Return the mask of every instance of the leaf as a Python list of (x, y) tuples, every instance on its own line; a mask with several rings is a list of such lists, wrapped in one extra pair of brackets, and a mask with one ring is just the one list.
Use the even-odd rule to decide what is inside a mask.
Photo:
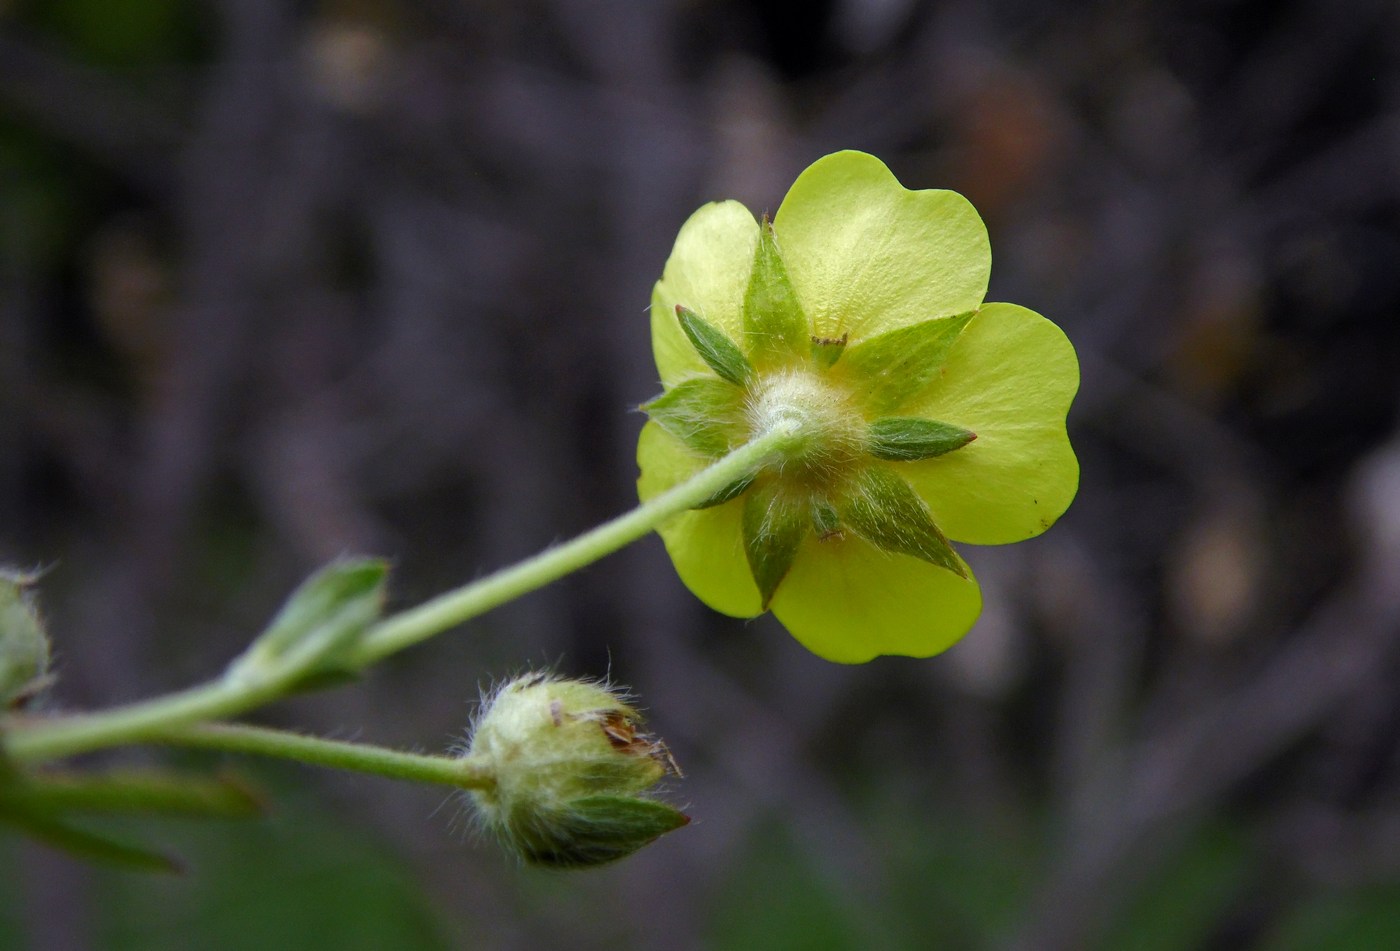
[(973, 311), (955, 316), (930, 320), (884, 333), (847, 348), (842, 364), (854, 379), (857, 391), (862, 394), (870, 411), (878, 415), (890, 413), (919, 392), (938, 375), (959, 335), (977, 312)]
[(742, 392), (720, 380), (704, 378), (682, 382), (641, 407), (656, 423), (696, 452), (712, 457), (722, 456), (744, 439), (739, 422), (742, 418)]
[(677, 305), (676, 312), (682, 329), (701, 358), (720, 378), (737, 386), (745, 386), (753, 374), (753, 367), (738, 347), (721, 331), (682, 305)]
[(840, 510), (841, 520), (867, 541), (887, 551), (914, 556), (967, 579), (967, 570), (933, 521), (926, 506), (903, 479), (881, 466), (870, 466), (860, 475)]
[(232, 777), (208, 777), (163, 770), (143, 769), (93, 774), (45, 771), (26, 775), (11, 796), (17, 800), (57, 812), (120, 813), (138, 813), (171, 816), (196, 816), (210, 818), (245, 818), (260, 814), (264, 806), (248, 786)]
[(770, 222), (764, 218), (755, 251), (753, 268), (745, 294), (743, 310), (745, 339), (749, 351), (757, 358), (781, 358), (802, 353), (810, 334), (809, 325), (794, 292)]
[(141, 846), (119, 841), (67, 823), (43, 810), (21, 807), (9, 801), (0, 810), (0, 819), (13, 825), (51, 846), (83, 859), (138, 871), (166, 873), (177, 873), (183, 871), (183, 865), (172, 856)]
[(772, 485), (752, 493), (746, 499), (743, 511), (742, 528), (745, 551), (752, 575), (761, 595), (763, 609), (767, 610), (774, 594), (790, 569), (799, 547), (811, 526), (811, 516), (803, 507), (790, 501)]
[(299, 680), (343, 668), (345, 659), (371, 624), (379, 618), (384, 603), (388, 566), (382, 559), (350, 559), (337, 561), (316, 572), (295, 591), (265, 631), (229, 666), (226, 677), (261, 682), (269, 678), (300, 675)]
[(975, 439), (976, 434), (968, 430), (938, 421), (913, 417), (887, 417), (871, 423), (868, 433), (868, 451), (877, 458), (893, 461), (912, 461), (939, 456), (963, 447)]

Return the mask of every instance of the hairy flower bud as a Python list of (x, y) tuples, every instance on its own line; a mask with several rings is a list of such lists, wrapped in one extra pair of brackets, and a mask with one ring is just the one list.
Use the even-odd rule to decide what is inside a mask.
[(532, 672), (505, 683), (484, 702), (465, 755), (490, 771), (496, 781), (488, 788), (469, 791), (482, 824), (509, 849), (531, 864), (561, 868), (597, 865), (619, 859), (690, 821), (683, 813), (645, 794), (667, 774), (680, 774), (663, 742), (639, 730), (643, 720), (637, 711), (606, 685), (558, 678), (545, 672)]

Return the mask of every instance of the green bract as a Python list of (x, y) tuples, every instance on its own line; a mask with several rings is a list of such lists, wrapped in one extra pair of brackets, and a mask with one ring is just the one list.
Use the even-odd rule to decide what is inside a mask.
[(1042, 533), (1066, 510), (1078, 487), (1078, 467), (1064, 424), (1080, 376), (1074, 350), (1058, 327), (1029, 309), (984, 301), (991, 259), (986, 230), (975, 208), (953, 191), (904, 189), (878, 158), (850, 150), (825, 157), (800, 174), (770, 225), (733, 200), (705, 205), (684, 224), (652, 298), (653, 349), (665, 392), (650, 404), (638, 451), (641, 499), (653, 498), (754, 437), (796, 423), (797, 435), (755, 472), (662, 526), (660, 533), (684, 583), (713, 609), (747, 618), (769, 609), (812, 652), (838, 662), (862, 662), (882, 654), (929, 656), (961, 639), (981, 611), (980, 587), (949, 541), (1000, 545)]

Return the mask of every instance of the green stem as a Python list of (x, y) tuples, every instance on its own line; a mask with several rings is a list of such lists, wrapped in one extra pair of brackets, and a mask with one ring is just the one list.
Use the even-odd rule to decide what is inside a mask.
[[(799, 437), (799, 423), (783, 422), (686, 480), (628, 512), (565, 543), (441, 595), (372, 626), (348, 661), (357, 670), (576, 571), (644, 536), (670, 518), (701, 503), (744, 476), (770, 456)], [(278, 698), (302, 678), (306, 671), (289, 669), (282, 674), (251, 682), (242, 677), (228, 677), (179, 692), (100, 712), (50, 718), (15, 718), (5, 725), (3, 748), (15, 760), (38, 762), (117, 745), (148, 740), (178, 727), (235, 716)]]
[(222, 723), (193, 725), (151, 733), (143, 739), (146, 743), (217, 750), (296, 760), (304, 763), (377, 775), (402, 780), (450, 785), (460, 788), (490, 789), (496, 781), (490, 770), (472, 758), (409, 753), (371, 745), (332, 740), (252, 725)]
[(259, 683), (229, 680), (219, 680), (171, 694), (98, 712), (43, 718), (19, 718), (8, 724), (3, 738), (5, 752), (16, 761), (43, 761), (126, 743), (141, 741), (162, 730), (182, 725), (234, 716), (280, 697), (295, 678), (274, 677)]
[(565, 543), (380, 622), (369, 631), (351, 658), (356, 666), (367, 665), (475, 617), (586, 566), (646, 535), (671, 517), (696, 506), (749, 473), (759, 463), (795, 438), (800, 426), (795, 422), (780, 425), (736, 450), (699, 473), (636, 508)]

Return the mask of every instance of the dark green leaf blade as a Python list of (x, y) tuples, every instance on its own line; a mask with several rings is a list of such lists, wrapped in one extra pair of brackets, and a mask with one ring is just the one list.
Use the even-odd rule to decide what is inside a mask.
[(742, 441), (743, 393), (729, 384), (711, 377), (682, 382), (640, 408), (659, 425), (693, 450), (710, 457), (721, 457)]
[(867, 406), (873, 413), (881, 415), (892, 413), (903, 403), (921, 391), (940, 372), (952, 347), (965, 326), (976, 315), (975, 311), (951, 317), (938, 318), (890, 331), (848, 347), (843, 358), (844, 365), (855, 379), (858, 389), (864, 392)]
[(933, 520), (925, 504), (902, 478), (882, 466), (872, 465), (860, 474), (840, 509), (841, 520), (863, 538), (886, 551), (914, 556), (966, 578), (967, 570)]
[(141, 846), (115, 840), (100, 834), (67, 823), (43, 810), (6, 808), (0, 819), (13, 825), (51, 846), (82, 859), (137, 871), (165, 873), (178, 873), (183, 871), (182, 863), (170, 856)]
[(753, 373), (753, 367), (740, 349), (720, 330), (682, 305), (678, 305), (676, 311), (681, 327), (699, 355), (721, 379), (740, 387), (747, 384)]
[(976, 439), (976, 434), (968, 430), (939, 421), (912, 417), (887, 417), (871, 423), (868, 433), (868, 450), (876, 458), (892, 461), (913, 461), (939, 456), (959, 449)]
[(18, 792), (24, 799), (44, 808), (63, 812), (126, 813), (215, 818), (248, 818), (263, 812), (263, 803), (250, 787), (234, 778), (225, 776), (209, 777), (165, 770), (145, 769), (127, 769), (96, 774), (65, 771), (43, 771), (26, 776)]

